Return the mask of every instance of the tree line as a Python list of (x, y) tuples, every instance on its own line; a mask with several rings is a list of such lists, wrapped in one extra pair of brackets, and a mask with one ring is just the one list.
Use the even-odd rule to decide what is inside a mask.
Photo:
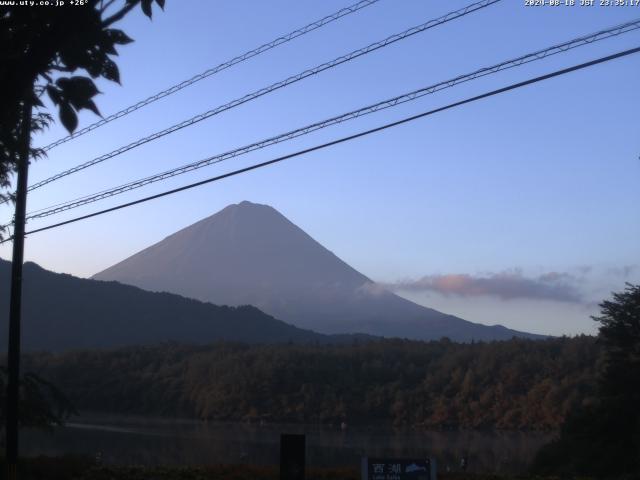
[(171, 343), (154, 346), (115, 349), (31, 354), (25, 360), (25, 368), (56, 384), (79, 411), (188, 417), (210, 420), (281, 423), (362, 424), (381, 423), (410, 428), (476, 429), (481, 428), (549, 430), (558, 428), (570, 412), (593, 396), (599, 345), (594, 337), (581, 336), (538, 341), (515, 339), (504, 342), (457, 344), (444, 339), (436, 342), (386, 340), (346, 345), (256, 345), (218, 343), (207, 346), (189, 346)]

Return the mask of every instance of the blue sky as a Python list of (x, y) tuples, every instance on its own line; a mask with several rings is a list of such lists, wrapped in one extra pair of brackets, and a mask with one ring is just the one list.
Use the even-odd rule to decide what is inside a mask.
[[(596, 303), (629, 281), (640, 282), (639, 154), (640, 56), (634, 56), (432, 116), (394, 129), (201, 188), (29, 237), (25, 257), (53, 270), (87, 277), (229, 204), (245, 200), (272, 205), (350, 265), (413, 300), (474, 321), (551, 334), (593, 333), (595, 326), (588, 316), (597, 312)], [(640, 16), (640, 7), (524, 7), (524, 0), (505, 0), (482, 11), (438, 27), (264, 97), (33, 192), (28, 210), (41, 208), (205, 157)], [(106, 115), (349, 4), (345, 1), (242, 1), (168, 0), (165, 13), (156, 12), (152, 23), (138, 11), (119, 25), (137, 41), (120, 49), (121, 86), (100, 81), (99, 109)], [(470, 3), (461, 1), (383, 1), (231, 69), (54, 150), (30, 169), (30, 183), (34, 182), (298, 72)], [(30, 229), (174, 187), (378, 125), (553, 70), (640, 45), (640, 32), (631, 33), (450, 89), (395, 108), (80, 209), (28, 224)], [(42, 146), (65, 134), (56, 125), (34, 142)], [(80, 126), (96, 121), (92, 113), (82, 112)], [(8, 259), (11, 250), (3, 244), (0, 255)], [(11, 218), (6, 206), (0, 215)]]

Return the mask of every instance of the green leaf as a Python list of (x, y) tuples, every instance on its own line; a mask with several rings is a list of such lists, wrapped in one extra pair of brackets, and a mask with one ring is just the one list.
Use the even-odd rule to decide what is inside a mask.
[(49, 97), (54, 104), (57, 105), (61, 102), (61, 94), (60, 90), (53, 86), (49, 85), (46, 88)]
[(128, 44), (134, 41), (122, 31), (117, 29), (109, 29), (105, 31), (105, 33), (109, 39), (113, 41), (113, 43), (123, 45)]
[(165, 0), (156, 0), (156, 2), (160, 7), (160, 8), (164, 10), (165, 2)]
[(152, 18), (152, 1), (154, 0), (142, 0), (141, 2), (141, 6), (144, 13), (144, 14), (150, 18)]
[(60, 114), (60, 119), (64, 127), (71, 133), (73, 133), (77, 127), (78, 123), (77, 116), (71, 105), (67, 102), (60, 104), (59, 116)]
[(104, 59), (102, 66), (101, 75), (107, 79), (116, 82), (120, 84), (120, 77), (119, 70), (117, 66), (113, 61), (109, 59)]
[(62, 77), (55, 82), (61, 91), (60, 98), (61, 103), (69, 103), (77, 111), (84, 108), (94, 111), (98, 109), (91, 100), (99, 92), (93, 81), (87, 77), (75, 76), (68, 78)]
[(101, 75), (101, 70), (100, 65), (94, 62), (92, 62), (84, 67), (91, 76), (92, 78), (96, 78)]
[(109, 39), (110, 38), (106, 38), (101, 40), (100, 46), (104, 53), (117, 56), (118, 54), (117, 50), (115, 49), (113, 40)]
[(44, 107), (44, 105), (40, 99), (38, 95), (34, 94), (32, 96), (32, 105), (39, 107)]
[(97, 88), (92, 80), (86, 77), (76, 76), (66, 78), (61, 78), (56, 81), (56, 83), (63, 91), (66, 97), (70, 99), (89, 99), (99, 93)]
[(90, 110), (94, 113), (99, 116), (102, 116), (99, 111), (97, 107), (93, 101), (91, 100), (89, 100), (83, 105), (82, 109), (83, 108)]

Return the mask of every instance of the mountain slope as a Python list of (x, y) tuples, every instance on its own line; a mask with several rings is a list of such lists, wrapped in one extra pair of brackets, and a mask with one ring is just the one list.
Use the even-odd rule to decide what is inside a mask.
[(416, 339), (438, 339), (445, 336), (458, 341), (506, 339), (516, 336), (538, 337), (497, 326), (480, 325), (415, 304), (381, 288), (344, 262), (271, 207), (245, 202), (229, 206), (217, 213), (177, 232), (159, 242), (94, 276), (97, 280), (114, 280), (153, 291), (166, 291), (217, 304), (238, 305), (249, 304), (297, 326), (325, 333), (341, 333), (362, 332), (375, 335), (406, 337)]
[[(73, 348), (96, 348), (151, 344), (168, 341), (202, 344), (220, 340), (238, 341), (251, 343), (314, 342), (324, 343), (351, 339), (329, 337), (294, 327), (272, 317), (251, 306), (235, 307), (218, 306), (167, 293), (155, 293), (115, 282), (101, 282), (50, 272), (29, 261), (24, 265), (22, 343), (25, 350), (61, 350)], [(6, 348), (8, 300), (9, 296), (10, 262), (0, 260), (0, 351)]]

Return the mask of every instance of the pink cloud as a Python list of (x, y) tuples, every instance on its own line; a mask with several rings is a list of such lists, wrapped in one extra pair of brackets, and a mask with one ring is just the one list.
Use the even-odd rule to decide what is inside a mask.
[(404, 281), (387, 286), (395, 290), (416, 291), (431, 291), (446, 295), (473, 296), (496, 296), (501, 299), (508, 300), (519, 298), (526, 299), (551, 300), (565, 302), (579, 303), (583, 302), (583, 296), (577, 287), (578, 279), (570, 274), (562, 272), (548, 272), (536, 277), (527, 277), (517, 270), (483, 275), (457, 274), (430, 275), (411, 281)]

